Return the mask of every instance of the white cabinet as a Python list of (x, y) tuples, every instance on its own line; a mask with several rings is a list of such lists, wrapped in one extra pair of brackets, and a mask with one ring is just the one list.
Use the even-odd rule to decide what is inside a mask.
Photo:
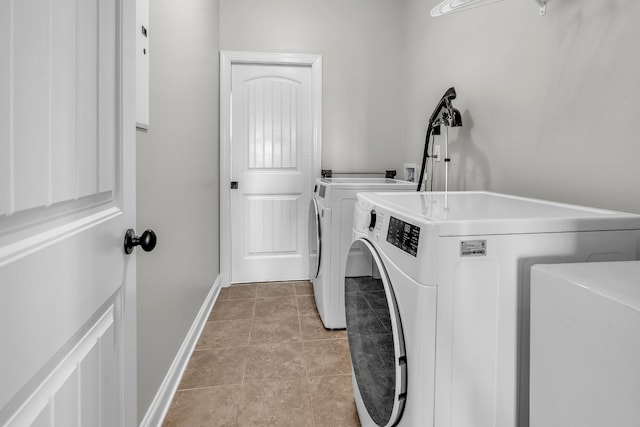
[(638, 427), (640, 417), (640, 261), (573, 264), (539, 265), (532, 268), (531, 287), (531, 356), (530, 413), (531, 427), (601, 427), (605, 426), (626, 427)]

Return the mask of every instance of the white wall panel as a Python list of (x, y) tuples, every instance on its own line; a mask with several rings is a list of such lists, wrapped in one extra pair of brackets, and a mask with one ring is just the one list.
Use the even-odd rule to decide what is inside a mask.
[(22, 0), (13, 2), (14, 10), (14, 41), (20, 40), (20, 49), (14, 49), (13, 79), (14, 83), (13, 124), (14, 139), (13, 144), (13, 165), (15, 192), (15, 210), (18, 211), (48, 204), (49, 156), (49, 106), (50, 102), (49, 79), (50, 62), (49, 11), (48, 0)]
[(0, 62), (0, 217), (9, 211), (10, 203), (10, 179), (11, 175), (10, 166), (11, 159), (10, 150), (10, 137), (11, 131), (10, 127), (11, 89), (12, 85), (11, 76), (11, 54), (10, 52), (12, 27), (10, 24), (10, 16), (11, 14), (9, 1), (2, 1), (0, 4), (0, 58), (4, 59)]
[(292, 142), (296, 141), (297, 139), (292, 138), (292, 132), (291, 130), (297, 120), (297, 118), (290, 116), (294, 110), (293, 106), (298, 106), (298, 101), (291, 98), (296, 96), (297, 91), (293, 87), (286, 85), (283, 89), (282, 94), (283, 98), (282, 113), (282, 163), (288, 165), (296, 165), (296, 158), (292, 154)]
[(98, 148), (99, 152), (98, 177), (98, 191), (104, 191), (113, 190), (115, 185), (114, 181), (115, 177), (114, 170), (115, 153), (116, 121), (115, 111), (116, 105), (116, 94), (115, 79), (111, 78), (116, 71), (116, 36), (115, 32), (116, 18), (116, 2), (112, 0), (101, 0), (99, 4), (99, 12), (102, 22), (107, 24), (99, 27), (99, 106), (99, 123)]
[[(52, 8), (49, 0), (1, 1), (0, 8), (0, 102), (0, 216), (92, 195), (99, 191), (109, 191), (115, 189), (116, 57), (116, 0), (96, 1), (57, 0)], [(104, 19), (98, 26), (98, 13)]]
[(248, 108), (248, 114), (245, 119), (249, 121), (249, 126), (252, 131), (248, 136), (253, 153), (253, 161), (249, 163), (249, 169), (254, 168), (262, 168), (265, 166), (264, 157), (264, 136), (262, 131), (264, 127), (264, 87), (261, 85), (252, 84), (248, 86), (248, 93), (253, 92), (255, 96), (250, 101)]
[[(245, 200), (245, 209), (244, 211), (246, 216), (244, 221), (245, 227), (248, 232), (244, 234), (245, 241), (244, 246), (245, 250), (244, 255), (258, 254), (264, 251), (265, 242), (264, 244), (265, 237), (264, 235), (266, 227), (262, 225), (262, 220), (266, 224), (264, 209), (264, 204), (262, 199), (258, 199), (254, 197), (247, 197)], [(260, 221), (256, 221), (257, 217)]]
[(50, 402), (39, 414), (35, 420), (30, 424), (30, 427), (53, 427), (53, 407)]
[(76, 103), (76, 29), (75, 0), (57, 0), (52, 12), (52, 113), (51, 141), (52, 145), (51, 176), (51, 202), (55, 203), (76, 198), (77, 190), (76, 144)]
[(288, 114), (289, 120), (288, 134), (289, 136), (289, 167), (294, 168), (298, 168), (298, 161), (299, 145), (301, 137), (300, 133), (303, 126), (301, 122), (302, 119), (301, 114), (301, 95), (299, 89), (297, 88), (294, 90), (290, 90), (290, 98)]
[(98, 426), (100, 417), (99, 409), (100, 405), (99, 387), (100, 381), (100, 360), (99, 347), (95, 345), (82, 361), (79, 366), (80, 376), (80, 393), (81, 397), (80, 406), (80, 426)]
[(111, 323), (109, 327), (98, 340), (98, 344), (100, 365), (100, 375), (99, 379), (100, 385), (100, 425), (105, 426), (114, 426), (121, 425), (121, 414), (119, 410), (119, 397), (121, 393), (119, 386), (119, 382), (113, 378), (114, 371), (120, 373), (120, 367), (117, 365), (119, 357), (118, 352), (120, 348), (115, 330), (115, 324)]
[(298, 222), (297, 215), (299, 196), (285, 196), (264, 197), (252, 196), (246, 198), (246, 229), (250, 231), (245, 234), (246, 240), (247, 255), (289, 253), (297, 251)]
[(76, 367), (58, 391), (53, 398), (54, 418), (53, 426), (57, 427), (61, 426), (76, 427), (80, 427), (80, 401), (86, 398), (81, 394), (80, 385), (80, 373)]
[(97, 0), (82, 0), (77, 3), (77, 68), (76, 72), (77, 80), (76, 102), (77, 150), (78, 185), (78, 197), (94, 194), (98, 188), (98, 163), (97, 159), (98, 153), (96, 140), (98, 132), (97, 99), (98, 94), (96, 90), (98, 74), (98, 62), (97, 58), (98, 36), (96, 31), (99, 27), (97, 18), (98, 8)]
[(262, 78), (249, 82), (246, 86), (246, 116), (247, 139), (247, 161), (248, 169), (265, 169), (296, 168), (298, 163), (297, 154), (297, 147), (299, 123), (299, 106), (300, 100), (298, 83), (280, 79)]
[[(0, 215), (10, 214), (93, 195), (97, 192), (109, 191), (115, 189), (116, 97), (116, 0), (58, 0), (54, 3), (49, 0), (13, 0), (0, 3), (0, 152)], [(98, 24), (99, 14), (103, 20)]]
[(264, 111), (263, 122), (262, 137), (263, 145), (262, 149), (264, 157), (264, 168), (273, 168), (273, 119), (274, 115), (273, 96), (273, 85), (266, 81), (262, 81), (264, 97), (263, 102), (263, 110)]
[(273, 90), (272, 97), (273, 108), (271, 109), (272, 115), (272, 168), (282, 168), (282, 132), (283, 134), (282, 121), (283, 104), (282, 99), (282, 84), (279, 82), (273, 82), (272, 87)]

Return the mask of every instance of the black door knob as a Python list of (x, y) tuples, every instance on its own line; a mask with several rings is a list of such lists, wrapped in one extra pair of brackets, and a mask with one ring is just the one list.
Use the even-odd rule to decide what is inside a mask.
[(128, 229), (125, 235), (124, 240), (124, 250), (126, 254), (131, 254), (136, 246), (140, 246), (144, 251), (148, 252), (154, 249), (158, 240), (154, 231), (149, 229), (143, 232), (141, 236), (139, 237), (135, 235), (135, 231), (132, 229)]

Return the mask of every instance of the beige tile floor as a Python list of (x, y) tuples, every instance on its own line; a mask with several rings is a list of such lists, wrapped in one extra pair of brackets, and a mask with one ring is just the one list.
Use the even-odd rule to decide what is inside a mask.
[(164, 427), (219, 426), (251, 426), (340, 427), (359, 426), (351, 385), (351, 367), (345, 331), (329, 331), (324, 329), (316, 309), (311, 284), (307, 282), (278, 282), (236, 285), (222, 289), (185, 372), (164, 423)]

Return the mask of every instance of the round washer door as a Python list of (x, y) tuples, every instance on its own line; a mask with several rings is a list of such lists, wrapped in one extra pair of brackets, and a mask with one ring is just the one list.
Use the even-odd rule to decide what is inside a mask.
[(407, 377), (405, 348), (401, 321), (394, 292), (381, 259), (373, 245), (367, 239), (357, 239), (352, 246), (358, 244), (360, 249), (372, 258), (372, 272), (366, 276), (345, 278), (345, 306), (347, 330), (355, 383), (368, 415), (377, 426), (393, 426), (400, 420), (404, 407), (406, 395), (406, 383)]
[(321, 223), (320, 211), (316, 199), (312, 197), (309, 212), (309, 266), (310, 270), (309, 274), (310, 280), (316, 279), (319, 275), (321, 263), (322, 246)]

